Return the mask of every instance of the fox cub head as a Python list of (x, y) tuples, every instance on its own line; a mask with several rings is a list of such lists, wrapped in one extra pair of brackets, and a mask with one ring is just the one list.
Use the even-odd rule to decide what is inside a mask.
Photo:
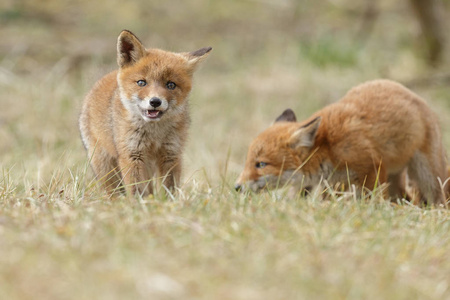
[(189, 53), (176, 53), (155, 49), (146, 49), (137, 37), (129, 31), (123, 30), (118, 38), (117, 49), (117, 61), (119, 66), (118, 81), (120, 96), (122, 103), (132, 116), (145, 122), (153, 122), (172, 117), (183, 112), (186, 105), (186, 99), (191, 90), (193, 74), (199, 62), (206, 58), (212, 48), (203, 48)]
[[(308, 173), (308, 168), (315, 164), (312, 154), (314, 154), (316, 136), (321, 121), (321, 117), (317, 117), (312, 120), (298, 124), (293, 110), (287, 109), (276, 119), (274, 124), (257, 136), (250, 146), (248, 152), (245, 167), (238, 179), (235, 186), (236, 190), (241, 191), (251, 190), (257, 192), (265, 188), (272, 189), (284, 186), (285, 184), (295, 182), (301, 185), (305, 188), (311, 187), (317, 184), (315, 178)], [(304, 165), (308, 161), (308, 166)]]

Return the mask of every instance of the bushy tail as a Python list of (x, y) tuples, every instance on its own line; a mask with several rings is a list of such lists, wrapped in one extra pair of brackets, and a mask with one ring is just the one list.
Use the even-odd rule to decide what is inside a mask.
[(447, 203), (449, 203), (450, 197), (450, 165), (447, 165), (447, 178), (442, 182), (445, 184), (444, 188), (445, 198)]

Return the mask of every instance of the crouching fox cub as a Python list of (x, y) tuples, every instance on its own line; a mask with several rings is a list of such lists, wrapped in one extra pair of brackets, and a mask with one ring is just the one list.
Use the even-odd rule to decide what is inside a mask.
[(327, 180), (331, 185), (352, 183), (360, 188), (372, 189), (378, 184), (389, 183), (388, 193), (392, 197), (401, 196), (405, 187), (402, 178), (406, 172), (420, 193), (421, 202), (431, 204), (442, 204), (450, 193), (449, 182), (443, 193), (439, 181), (444, 182), (448, 175), (446, 157), (441, 140), (441, 135), (436, 116), (422, 99), (398, 83), (386, 80), (375, 80), (360, 85), (350, 90), (341, 100), (322, 109), (304, 122), (296, 122), (295, 114), (289, 109), (279, 116), (274, 124), (258, 136), (250, 145), (244, 170), (237, 180), (236, 189), (258, 191), (265, 188), (274, 188), (290, 183), (300, 189), (314, 188), (323, 180)]
[(191, 90), (193, 74), (197, 66), (210, 52), (210, 47), (187, 53), (174, 53), (156, 49), (146, 49), (135, 35), (125, 30), (119, 35), (117, 45), (117, 60), (119, 69), (106, 75), (98, 81), (86, 97), (83, 104), (79, 122), (82, 140), (91, 160), (91, 165), (98, 179), (111, 195), (122, 184), (130, 194), (138, 193), (142, 195), (152, 193), (152, 183), (148, 181), (156, 174), (162, 177), (164, 186), (171, 188), (180, 181), (182, 162), (182, 153), (187, 136), (188, 127), (190, 122), (189, 109), (187, 98)]

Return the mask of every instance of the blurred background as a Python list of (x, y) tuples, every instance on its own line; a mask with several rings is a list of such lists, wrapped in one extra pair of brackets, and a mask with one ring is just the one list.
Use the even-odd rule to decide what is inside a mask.
[(193, 121), (185, 157), (185, 181), (200, 173), (214, 182), (223, 177), (232, 182), (242, 168), (249, 142), (286, 108), (291, 107), (300, 119), (308, 117), (312, 112), (342, 97), (349, 88), (369, 79), (388, 78), (401, 82), (426, 99), (437, 113), (443, 130), (446, 149), (450, 149), (450, 112), (449, 1), (437, 0), (368, 0), (362, 1), (340, 0), (305, 1), (301, 0), (231, 0), (152, 1), (82, 0), (72, 1), (50, 0), (1, 0), (0, 5), (0, 166), (26, 190), (67, 178), (86, 165), (87, 159), (78, 134), (77, 120), (83, 97), (101, 76), (116, 68), (116, 39), (122, 29), (131, 30), (143, 41), (144, 45), (177, 52), (191, 51), (206, 46), (213, 46), (213, 52), (197, 72), (190, 99)]

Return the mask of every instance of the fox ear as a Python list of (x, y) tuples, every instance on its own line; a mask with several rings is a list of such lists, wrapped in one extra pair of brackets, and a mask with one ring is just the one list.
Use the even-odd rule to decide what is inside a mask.
[(317, 131), (321, 122), (321, 117), (319, 116), (314, 119), (301, 127), (292, 134), (290, 138), (290, 144), (292, 148), (297, 149), (301, 147), (311, 148), (314, 145)]
[(186, 57), (189, 64), (192, 70), (196, 70), (195, 69), (199, 62), (203, 61), (209, 54), (212, 49), (212, 47), (205, 47), (198, 49), (198, 50), (186, 53), (182, 53), (182, 55)]
[(288, 108), (274, 121), (277, 122), (296, 122), (297, 120), (295, 114), (292, 110)]
[(120, 34), (118, 38), (117, 47), (117, 60), (119, 67), (123, 67), (134, 64), (136, 62), (145, 55), (145, 48), (141, 42), (131, 31), (123, 30)]

